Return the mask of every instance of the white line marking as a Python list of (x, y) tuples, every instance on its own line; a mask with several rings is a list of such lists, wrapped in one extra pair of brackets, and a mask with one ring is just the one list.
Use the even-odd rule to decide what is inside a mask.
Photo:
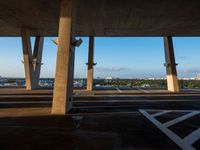
[(200, 128), (196, 130), (189, 135), (184, 138), (183, 140), (186, 142), (190, 143), (191, 145), (197, 141), (200, 137)]
[(124, 99), (120, 100), (96, 100), (90, 99), (92, 100), (75, 100), (73, 101), (78, 103), (81, 102), (87, 102), (85, 103), (89, 102), (87, 103), (94, 102), (187, 102), (200, 101), (198, 100), (143, 100), (145, 99), (137, 100), (139, 99), (135, 100), (134, 99), (132, 100), (122, 100)]
[(152, 115), (152, 117), (157, 117), (164, 114), (171, 112), (172, 111), (167, 111), (169, 110), (160, 112), (157, 113)]
[(78, 121), (77, 126), (76, 124), (76, 129), (78, 129), (80, 127), (82, 120)]
[[(160, 93), (152, 93), (151, 96), (156, 97), (165, 97), (165, 98), (170, 96), (172, 98), (176, 98), (180, 96), (180, 94), (175, 94), (171, 95), (168, 93), (158, 94)], [(102, 99), (102, 96), (106, 98), (109, 97), (116, 97), (116, 96), (113, 92), (113, 95), (112, 93), (109, 95), (105, 95), (108, 93), (102, 94), (101, 92), (95, 91), (94, 91), (96, 95), (93, 96), (94, 98), (99, 97), (97, 98), (101, 97)], [(142, 95), (137, 95), (129, 94), (127, 95), (126, 96), (126, 97), (135, 98), (143, 96), (141, 97), (145, 98), (149, 98), (149, 95), (144, 95), (146, 94)], [(200, 94), (198, 93), (199, 94), (194, 93), (190, 94), (186, 94), (188, 95), (184, 94), (184, 96), (185, 98), (190, 98), (190, 96), (199, 96)], [(76, 97), (87, 97), (86, 95), (84, 96), (85, 95), (81, 96), (77, 96), (73, 95)], [(124, 95), (117, 95), (118, 98), (119, 97), (124, 97)], [(197, 102), (199, 99), (196, 99)], [(191, 99), (187, 99), (189, 100)]]
[(138, 90), (143, 92), (146, 93), (151, 93), (149, 91), (139, 88), (137, 88)]
[(200, 137), (200, 128), (196, 130), (189, 135), (184, 138), (183, 140), (186, 142), (190, 143), (191, 145), (197, 141)]
[(120, 87), (116, 87), (116, 89), (119, 93), (123, 93), (122, 92), (119, 88)]
[(194, 116), (198, 114), (200, 114), (200, 112), (196, 111), (194, 111), (192, 112), (187, 114), (172, 120), (163, 124), (165, 127), (169, 127), (173, 125), (183, 121)]
[(184, 150), (194, 150), (196, 149), (192, 147), (191, 144), (192, 143), (189, 143), (186, 141), (182, 139), (173, 132), (164, 126), (163, 125), (163, 124), (158, 121), (144, 110), (140, 110), (142, 109), (138, 110), (147, 118), (155, 125), (173, 141), (180, 147)]
[[(199, 112), (199, 110), (169, 110), (172, 112), (189, 112), (187, 113), (195, 111)], [(155, 112), (160, 111), (165, 111), (167, 110), (155, 109), (145, 109), (145, 111), (157, 111)]]
[(76, 124), (76, 128), (77, 130), (80, 126), (83, 119), (83, 116), (72, 116), (72, 119), (76, 120), (77, 121), (79, 122)]
[(200, 89), (191, 89), (191, 92), (196, 91), (196, 92), (200, 92)]

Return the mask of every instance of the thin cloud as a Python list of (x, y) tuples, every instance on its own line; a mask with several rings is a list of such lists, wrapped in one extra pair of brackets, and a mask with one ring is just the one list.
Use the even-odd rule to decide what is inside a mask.
[(192, 73), (196, 73), (196, 74), (200, 73), (200, 68), (191, 68), (189, 69), (183, 70), (183, 72), (188, 74)]
[(181, 56), (179, 57), (178, 58), (178, 59), (183, 60), (185, 60), (189, 58), (185, 56)]
[(118, 72), (131, 70), (131, 68), (121, 67), (96, 67), (95, 70), (97, 72), (102, 72), (100, 73), (105, 72), (113, 72), (111, 73), (115, 72), (114, 73)]

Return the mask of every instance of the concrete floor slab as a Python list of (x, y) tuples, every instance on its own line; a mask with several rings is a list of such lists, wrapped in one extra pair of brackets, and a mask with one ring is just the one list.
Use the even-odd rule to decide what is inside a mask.
[[(68, 149), (76, 150), (81, 149), (91, 150), (95, 149), (99, 150), (116, 149), (136, 149), (140, 150), (149, 149), (174, 149), (172, 150), (180, 149), (175, 142), (168, 137), (137, 110), (140, 109), (156, 109), (159, 113), (163, 110), (200, 110), (200, 94), (196, 93), (184, 94), (145, 94), (145, 93), (138, 95), (109, 95), (105, 96), (101, 95), (93, 96), (85, 96), (75, 97), (73, 101), (73, 109), (70, 115), (62, 116), (53, 116), (50, 114), (51, 110), (51, 104), (52, 98), (48, 92), (40, 91), (35, 93), (25, 92), (21, 96), (18, 92), (19, 97), (15, 97), (14, 93), (6, 98), (5, 97), (1, 90), (0, 99), (0, 149), (5, 150), (10, 150), (17, 149), (24, 150), (31, 149), (29, 150), (41, 149), (46, 150), (53, 149), (57, 150)], [(173, 132), (177, 133), (193, 127), (198, 127), (198, 121), (195, 121), (194, 119), (178, 126), (180, 127), (174, 127)], [(170, 118), (174, 119), (182, 116), (175, 113), (170, 113), (168, 116), (164, 115), (165, 119)], [(193, 147), (198, 148), (198, 141), (196, 141)], [(155, 115), (155, 112), (149, 111), (147, 112), (151, 115)]]

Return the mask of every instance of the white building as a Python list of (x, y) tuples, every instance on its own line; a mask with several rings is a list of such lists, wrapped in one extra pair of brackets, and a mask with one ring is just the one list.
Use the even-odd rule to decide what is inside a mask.
[(104, 79), (108, 80), (112, 80), (114, 78), (112, 77), (107, 77)]

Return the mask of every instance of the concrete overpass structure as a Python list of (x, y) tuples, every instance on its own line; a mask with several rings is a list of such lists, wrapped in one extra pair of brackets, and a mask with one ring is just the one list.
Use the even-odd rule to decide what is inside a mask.
[[(73, 84), (74, 62), (75, 48), (78, 44), (74, 37), (81, 36), (89, 36), (90, 38), (88, 69), (88, 90), (92, 90), (93, 66), (94, 37), (101, 36), (163, 36), (164, 40), (166, 61), (165, 65), (166, 67), (168, 86), (168, 90), (172, 92), (177, 92), (179, 91), (173, 45), (172, 36), (200, 36), (200, 0), (114, 0), (41, 0), (21, 0), (17, 1), (13, 0), (0, 0), (0, 36), (21, 36), (22, 38), (24, 61), (27, 89), (34, 89), (38, 83), (41, 65), (42, 48), (43, 42), (43, 37), (48, 36), (58, 36), (58, 43), (57, 60), (55, 82), (53, 101), (52, 112), (54, 114), (65, 114), (69, 112), (72, 106), (71, 100), (73, 91)], [(30, 37), (37, 36), (34, 48), (34, 52), (32, 55)]]

